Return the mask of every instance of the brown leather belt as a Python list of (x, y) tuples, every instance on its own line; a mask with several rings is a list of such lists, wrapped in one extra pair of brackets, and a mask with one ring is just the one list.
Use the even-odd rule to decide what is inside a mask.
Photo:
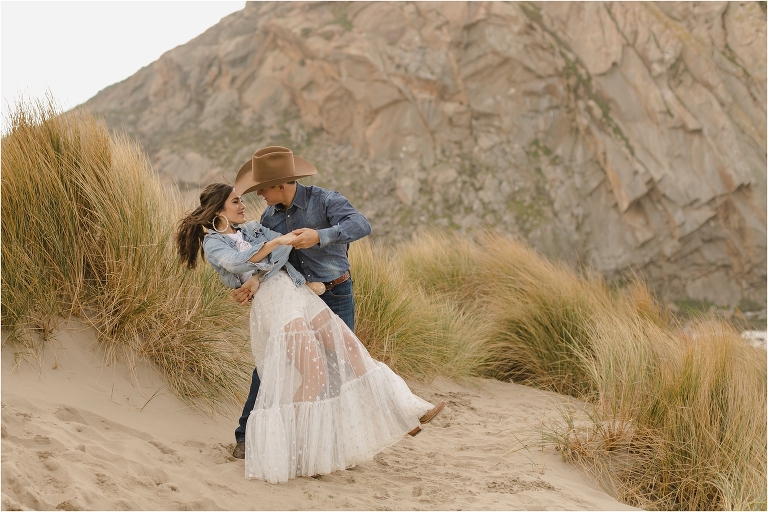
[(343, 275), (336, 279), (329, 282), (324, 283), (326, 291), (330, 291), (333, 287), (346, 281), (350, 279), (351, 275), (349, 271), (346, 271)]

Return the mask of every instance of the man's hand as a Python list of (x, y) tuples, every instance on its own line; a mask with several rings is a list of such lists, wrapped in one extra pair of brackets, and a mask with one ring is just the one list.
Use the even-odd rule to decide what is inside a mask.
[(311, 247), (320, 243), (319, 233), (315, 230), (310, 228), (301, 228), (291, 231), (297, 236), (291, 243), (292, 246), (297, 249), (303, 249)]

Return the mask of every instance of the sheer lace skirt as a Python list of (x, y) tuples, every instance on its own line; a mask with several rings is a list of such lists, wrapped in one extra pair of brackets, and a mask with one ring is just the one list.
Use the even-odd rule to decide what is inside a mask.
[(261, 381), (257, 400), (248, 420), (246, 432), (246, 477), (266, 480), (271, 483), (285, 482), (290, 478), (330, 473), (369, 459), (384, 448), (400, 440), (404, 434), (419, 425), (418, 418), (433, 406), (411, 393), (405, 382), (384, 364), (371, 358), (366, 349), (339, 317), (334, 314), (321, 299), (306, 287), (296, 287), (285, 272), (280, 273), (262, 283), (254, 297), (251, 312), (251, 330), (252, 348)]

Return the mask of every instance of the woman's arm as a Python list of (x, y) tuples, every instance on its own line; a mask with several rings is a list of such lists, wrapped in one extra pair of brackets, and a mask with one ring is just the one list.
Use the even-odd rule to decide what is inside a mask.
[[(285, 235), (280, 235), (265, 243), (259, 251), (252, 256), (248, 261), (255, 263), (265, 258), (277, 248), (284, 245), (288, 245), (297, 236), (290, 233)], [(258, 289), (260, 281), (260, 276), (255, 274), (250, 278), (241, 286), (233, 290), (231, 294), (232, 298), (237, 302), (244, 305), (251, 299)]]
[(203, 244), (204, 253), (209, 262), (231, 273), (236, 274), (256, 270), (269, 270), (274, 266), (266, 258), (271, 252), (281, 246), (288, 246), (296, 235), (286, 234), (266, 242), (254, 243), (252, 247), (243, 251), (239, 251), (221, 239), (222, 235), (213, 236), (209, 235), (204, 239)]
[(253, 263), (257, 263), (266, 257), (278, 247), (282, 245), (288, 245), (298, 236), (292, 233), (285, 234), (287, 235), (282, 235), (267, 242), (252, 256), (247, 260)]

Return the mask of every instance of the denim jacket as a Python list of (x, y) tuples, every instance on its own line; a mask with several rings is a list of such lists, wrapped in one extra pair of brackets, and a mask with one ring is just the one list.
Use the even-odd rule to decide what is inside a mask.
[(267, 279), (284, 267), (296, 286), (302, 286), (306, 281), (302, 275), (288, 261), (292, 246), (280, 246), (271, 252), (267, 257), (256, 263), (247, 261), (260, 250), (267, 241), (277, 238), (281, 234), (264, 227), (254, 220), (238, 226), (242, 231), (244, 241), (251, 243), (252, 247), (239, 253), (237, 243), (230, 236), (210, 230), (203, 240), (203, 250), (207, 259), (219, 275), (224, 284), (231, 288), (239, 288), (242, 284), (238, 275), (247, 271), (264, 272), (260, 277), (260, 281)]
[(281, 204), (267, 207), (261, 218), (261, 222), (264, 227), (284, 234), (299, 228), (311, 228), (317, 230), (320, 238), (319, 244), (309, 248), (293, 251), (288, 259), (303, 275), (309, 281), (329, 282), (343, 275), (350, 267), (348, 256), (348, 244), (371, 233), (371, 226), (367, 219), (352, 206), (346, 198), (337, 192), (314, 186), (305, 187), (299, 183), (292, 203), (287, 209)]

